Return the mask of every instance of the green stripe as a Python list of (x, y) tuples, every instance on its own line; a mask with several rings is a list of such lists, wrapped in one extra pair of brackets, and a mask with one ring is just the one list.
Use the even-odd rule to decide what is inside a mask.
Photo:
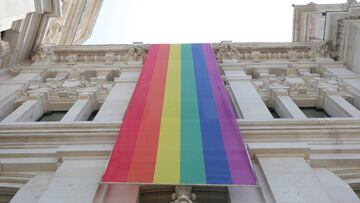
[(180, 182), (186, 184), (186, 183), (199, 184), (206, 183), (205, 169), (204, 164), (202, 144), (201, 135), (200, 122), (197, 97), (195, 77), (191, 45), (185, 44), (181, 46), (181, 157)]

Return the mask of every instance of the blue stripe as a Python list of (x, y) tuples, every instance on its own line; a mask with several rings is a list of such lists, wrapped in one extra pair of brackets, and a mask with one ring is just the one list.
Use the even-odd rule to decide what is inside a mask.
[(228, 164), (219, 122), (214, 98), (208, 73), (206, 63), (204, 58), (201, 44), (192, 44), (194, 66), (195, 70), (196, 84), (200, 119), (203, 149), (205, 163), (206, 179), (208, 184), (232, 184), (232, 180)]

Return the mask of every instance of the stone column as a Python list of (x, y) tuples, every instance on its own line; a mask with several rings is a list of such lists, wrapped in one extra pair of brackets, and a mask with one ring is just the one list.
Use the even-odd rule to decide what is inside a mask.
[(258, 156), (257, 158), (261, 168), (265, 176), (266, 181), (268, 184), (275, 201), (276, 202), (334, 202), (318, 179), (315, 175), (311, 167), (305, 162), (304, 157), (298, 157), (294, 156), (292, 157), (263, 155), (265, 156)]
[(103, 122), (120, 122), (125, 114), (128, 104), (132, 96), (139, 74), (139, 72), (122, 72), (118, 78), (115, 78), (115, 84), (94, 119), (94, 121)]
[(225, 70), (225, 74), (228, 81), (236, 99), (243, 117), (248, 120), (272, 120), (273, 117), (254, 86), (251, 81), (251, 77), (247, 76), (243, 70), (227, 69), (229, 70)]
[(107, 161), (106, 159), (89, 158), (89, 159), (70, 159), (65, 158), (60, 166), (59, 166), (50, 182), (38, 202), (41, 203), (49, 203), (47, 202), (57, 203), (64, 202), (69, 203), (92, 202), (96, 193), (97, 187), (106, 165)]
[(18, 122), (35, 121), (39, 119), (46, 111), (46, 95), (42, 94), (43, 95), (38, 95), (34, 96), (25, 102), (9, 115), (1, 121), (4, 122)]
[(93, 110), (94, 96), (94, 94), (92, 93), (81, 93), (78, 99), (72, 106), (61, 120), (61, 122), (83, 121), (86, 121), (89, 117)]
[(345, 78), (341, 79), (350, 86), (349, 87), (349, 88), (353, 96), (353, 105), (359, 109), (360, 111), (360, 75), (358, 74), (355, 75), (357, 76), (352, 76)]
[(335, 92), (330, 90), (326, 90), (323, 103), (323, 107), (326, 112), (332, 117), (360, 117), (360, 111), (342, 97)]
[(272, 89), (271, 92), (272, 96), (273, 104), (275, 110), (281, 118), (301, 118), (299, 119), (307, 118), (303, 112), (300, 109), (288, 95), (288, 93), (287, 89)]

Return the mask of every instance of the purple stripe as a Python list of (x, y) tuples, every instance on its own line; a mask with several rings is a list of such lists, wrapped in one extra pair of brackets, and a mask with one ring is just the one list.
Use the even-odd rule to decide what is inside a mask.
[(202, 48), (207, 66), (213, 92), (217, 109), (218, 115), (219, 120), (227, 157), (228, 162), (231, 173), (233, 184), (237, 184), (256, 185), (256, 179), (254, 174), (251, 168), (250, 163), (245, 146), (242, 135), (237, 125), (235, 114), (232, 108), (228, 93), (225, 89), (223, 82), (220, 75), (216, 59), (210, 44), (204, 44)]

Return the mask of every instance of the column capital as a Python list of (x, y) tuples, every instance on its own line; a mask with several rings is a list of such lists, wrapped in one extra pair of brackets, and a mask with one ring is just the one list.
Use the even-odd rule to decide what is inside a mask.
[(92, 108), (93, 109), (94, 109), (96, 104), (97, 104), (97, 100), (96, 93), (97, 90), (77, 90), (78, 96), (77, 94), (78, 100), (89, 100), (91, 104)]
[(324, 108), (324, 103), (327, 96), (334, 95), (339, 95), (339, 94), (336, 88), (332, 86), (322, 86), (318, 87), (318, 95), (319, 93), (318, 97), (318, 101), (317, 102), (319, 107)]
[(44, 113), (50, 109), (49, 106), (48, 97), (49, 99), (49, 91), (44, 89), (37, 89), (39, 90), (29, 91), (28, 100), (40, 100), (42, 103)]
[(268, 88), (270, 88), (270, 90), (269, 105), (272, 107), (274, 107), (276, 97), (279, 96), (289, 96), (289, 87), (285, 86), (272, 86)]

